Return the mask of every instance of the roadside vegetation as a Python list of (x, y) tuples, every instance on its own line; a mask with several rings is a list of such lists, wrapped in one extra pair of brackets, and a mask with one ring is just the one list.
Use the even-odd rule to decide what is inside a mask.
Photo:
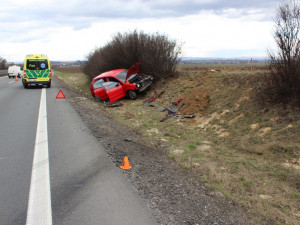
[(300, 106), (300, 42), (299, 38), (300, 26), (300, 3), (296, 0), (292, 0), (288, 2), (282, 3), (277, 10), (277, 13), (274, 20), (275, 24), (274, 38), (277, 46), (277, 52), (269, 51), (269, 61), (270, 59), (269, 67), (270, 73), (265, 76), (264, 85), (259, 90), (258, 92), (261, 102), (268, 102), (288, 104), (292, 102), (292, 104)]
[[(299, 224), (300, 218), (300, 141), (299, 137), (300, 125), (300, 113), (299, 108), (292, 105), (275, 105), (258, 103), (256, 96), (256, 90), (264, 81), (263, 77), (270, 72), (266, 66), (252, 66), (248, 65), (238, 66), (192, 66), (180, 65), (177, 71), (178, 75), (152, 86), (145, 96), (141, 96), (135, 101), (124, 99), (118, 102), (123, 103), (122, 107), (106, 108), (102, 102), (98, 104), (116, 120), (127, 125), (143, 135), (146, 141), (151, 145), (155, 146), (183, 167), (197, 175), (200, 181), (205, 183), (213, 190), (211, 194), (228, 198), (256, 213), (273, 220), (278, 224)], [(87, 78), (77, 67), (77, 72), (66, 69), (55, 70), (55, 75), (60, 77), (72, 87), (87, 98), (91, 98), (88, 89), (89, 83)], [(159, 112), (158, 108), (167, 107), (180, 98), (184, 98), (177, 107), (178, 111), (175, 117), (167, 117), (167, 111)], [(155, 107), (144, 106), (144, 101), (156, 93), (160, 94), (152, 104), (160, 104)], [(184, 115), (194, 115), (194, 118), (183, 118)]]
[(7, 67), (6, 62), (7, 64), (7, 60), (4, 58), (0, 56), (0, 69), (3, 70), (1, 69), (6, 69)]
[(149, 34), (143, 32), (139, 32), (135, 30), (135, 31), (123, 34), (119, 33), (113, 37), (111, 41), (104, 46), (97, 49), (90, 53), (87, 58), (87, 62), (83, 68), (83, 72), (87, 75), (90, 82), (98, 74), (114, 69), (131, 68), (129, 67), (137, 62), (142, 62), (142, 73), (149, 74), (154, 77), (154, 82), (168, 77), (173, 76), (177, 65), (180, 60), (179, 56), (181, 53), (181, 44), (178, 44), (176, 40), (172, 40), (165, 35), (157, 33)]
[(90, 83), (87, 76), (82, 73), (82, 68), (80, 67), (62, 67), (54, 70), (55, 72), (54, 71), (55, 76), (60, 78), (61, 79), (72, 88), (86, 96), (90, 94), (90, 90), (89, 87)]

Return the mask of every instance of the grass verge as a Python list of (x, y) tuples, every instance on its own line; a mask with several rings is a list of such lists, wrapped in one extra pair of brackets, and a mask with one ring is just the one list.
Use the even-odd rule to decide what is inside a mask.
[[(111, 108), (108, 112), (117, 120), (137, 130), (153, 145), (164, 149), (167, 154), (179, 164), (189, 170), (197, 171), (200, 179), (221, 195), (231, 199), (252, 211), (273, 220), (278, 224), (300, 224), (300, 141), (299, 137), (300, 125), (300, 113), (298, 108), (294, 108), (278, 106), (260, 106), (254, 100), (254, 90), (260, 79), (267, 71), (262, 67), (256, 67), (252, 70), (239, 66), (213, 67), (207, 66), (185, 67), (179, 69), (179, 76), (155, 85), (148, 91), (146, 96), (140, 95), (136, 101), (122, 99), (123, 107)], [(55, 71), (55, 74), (67, 83), (84, 94), (89, 94), (89, 84), (83, 74), (75, 72)], [(159, 112), (157, 108), (169, 106), (183, 96), (186, 109), (177, 113), (178, 117), (166, 118), (166, 112)], [(163, 93), (154, 103), (159, 104), (159, 107), (147, 107), (142, 102), (155, 92)], [(182, 118), (183, 114), (194, 114), (195, 118)], [(203, 97), (208, 98), (208, 105), (201, 105)], [(198, 93), (199, 87), (206, 90), (200, 95), (190, 93)]]

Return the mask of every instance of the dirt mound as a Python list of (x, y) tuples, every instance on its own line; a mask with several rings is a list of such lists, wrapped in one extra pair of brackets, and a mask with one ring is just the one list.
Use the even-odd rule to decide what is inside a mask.
[(180, 111), (181, 114), (193, 114), (198, 113), (204, 110), (208, 107), (209, 103), (209, 96), (206, 90), (203, 86), (198, 86), (200, 87), (195, 87), (193, 91), (186, 96), (182, 102), (184, 104)]

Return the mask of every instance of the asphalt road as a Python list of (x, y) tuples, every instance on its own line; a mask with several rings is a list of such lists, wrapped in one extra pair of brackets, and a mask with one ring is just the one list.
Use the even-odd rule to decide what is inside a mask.
[[(112, 225), (116, 224), (127, 225), (156, 224), (156, 220), (147, 206), (138, 196), (125, 176), (124, 171), (114, 165), (99, 143), (82, 121), (80, 117), (68, 102), (68, 96), (64, 99), (55, 99), (60, 88), (53, 82), (51, 89), (41, 88), (24, 89), (20, 79), (17, 81), (0, 76), (0, 208), (0, 225), (10, 224), (14, 225), (26, 224), (26, 219), (30, 221), (47, 218), (47, 224), (103, 224)], [(45, 203), (41, 199), (49, 200), (50, 213), (44, 213)], [(41, 111), (40, 102), (45, 99), (45, 116)], [(46, 173), (37, 176), (39, 168), (46, 168)], [(29, 192), (35, 201), (28, 206)], [(41, 161), (35, 162), (36, 157), (44, 151)], [(47, 179), (50, 183), (50, 197), (47, 193)], [(50, 174), (49, 180), (47, 178), (47, 167)], [(41, 120), (46, 122), (46, 126), (38, 125), (42, 124)], [(33, 216), (33, 220), (27, 218)], [(46, 183), (41, 183), (44, 179)]]

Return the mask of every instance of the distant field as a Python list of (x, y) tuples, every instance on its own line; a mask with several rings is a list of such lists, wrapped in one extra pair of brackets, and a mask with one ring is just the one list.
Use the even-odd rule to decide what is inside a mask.
[(184, 64), (179, 64), (178, 66), (179, 70), (181, 68), (187, 68), (192, 69), (202, 68), (221, 69), (231, 70), (235, 69), (248, 70), (257, 70), (266, 69), (267, 67), (268, 66), (264, 63), (259, 63), (251, 65), (250, 63), (248, 64), (224, 64), (210, 63), (202, 64), (190, 63), (186, 63)]
[(67, 66), (63, 67), (55, 67), (54, 70), (57, 71), (65, 73), (82, 73), (82, 67), (78, 66), (74, 67), (75, 66)]

